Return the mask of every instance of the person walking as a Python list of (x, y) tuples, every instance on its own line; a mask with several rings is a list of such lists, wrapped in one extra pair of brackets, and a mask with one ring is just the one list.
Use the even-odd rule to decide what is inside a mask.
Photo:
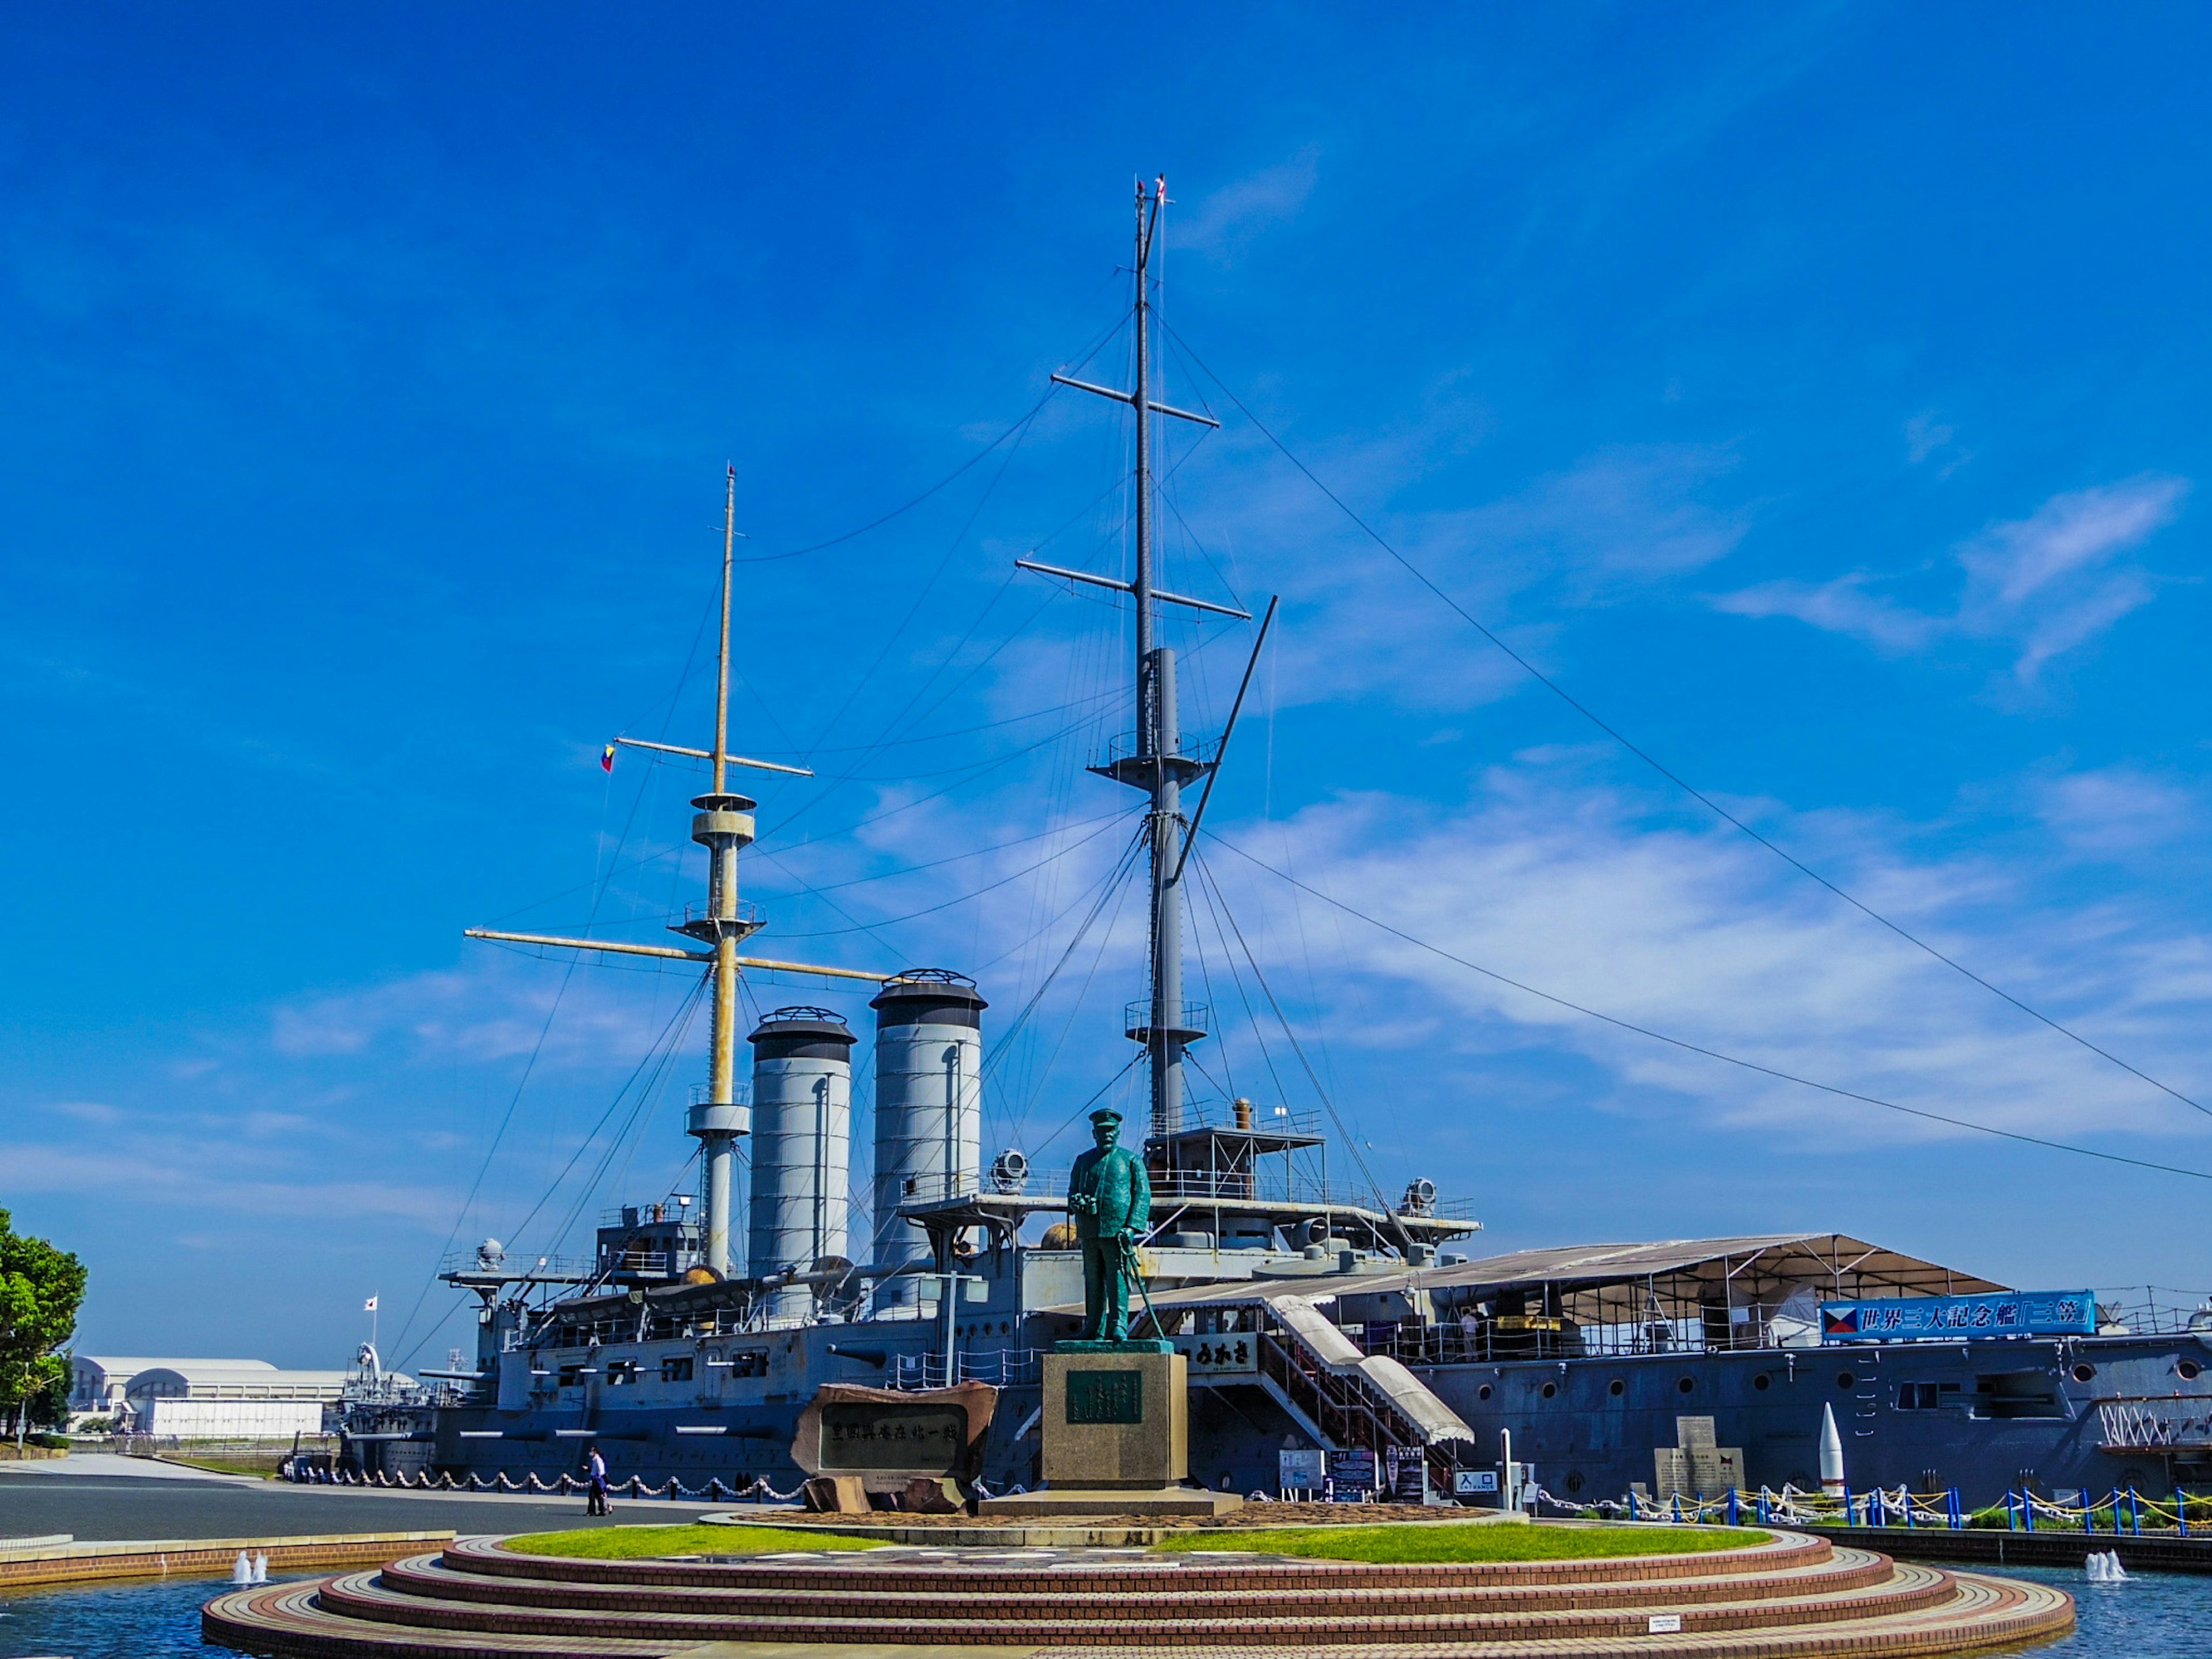
[(586, 1466), (587, 1514), (592, 1516), (606, 1516), (611, 1514), (607, 1463), (595, 1443), (588, 1448)]

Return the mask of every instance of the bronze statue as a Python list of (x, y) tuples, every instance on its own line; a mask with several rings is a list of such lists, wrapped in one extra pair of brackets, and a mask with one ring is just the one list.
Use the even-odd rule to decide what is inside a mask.
[(1108, 1107), (1091, 1113), (1096, 1145), (1078, 1157), (1071, 1170), (1067, 1204), (1083, 1255), (1085, 1309), (1081, 1340), (1121, 1341), (1127, 1337), (1129, 1284), (1136, 1271), (1136, 1242), (1150, 1224), (1152, 1197), (1148, 1176), (1141, 1158), (1117, 1144), (1121, 1115)]

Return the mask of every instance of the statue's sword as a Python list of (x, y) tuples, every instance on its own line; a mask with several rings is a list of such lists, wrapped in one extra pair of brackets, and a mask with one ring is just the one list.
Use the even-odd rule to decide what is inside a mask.
[(1165, 1340), (1167, 1334), (1149, 1299), (1148, 1290), (1136, 1264), (1136, 1243), (1133, 1236), (1130, 1241), (1129, 1254), (1125, 1264), (1128, 1275), (1138, 1289), (1146, 1313), (1154, 1326), (1156, 1337)]

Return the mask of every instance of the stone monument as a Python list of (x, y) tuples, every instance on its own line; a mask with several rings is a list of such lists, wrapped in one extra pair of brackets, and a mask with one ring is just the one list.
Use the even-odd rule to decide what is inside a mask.
[(1008, 1515), (1093, 1514), (1139, 1515), (1218, 1514), (1239, 1505), (1239, 1497), (1182, 1486), (1188, 1474), (1188, 1361), (1167, 1340), (1129, 1340), (1130, 1291), (1144, 1295), (1136, 1243), (1150, 1223), (1152, 1202), (1149, 1178), (1141, 1158), (1118, 1144), (1121, 1113), (1103, 1108), (1091, 1114), (1095, 1146), (1079, 1157), (1071, 1171), (1067, 1203), (1083, 1256), (1085, 1296), (1081, 1335), (1059, 1343), (1043, 1359), (1042, 1474), (1046, 1488), (1037, 1492), (984, 1500), (984, 1513)]

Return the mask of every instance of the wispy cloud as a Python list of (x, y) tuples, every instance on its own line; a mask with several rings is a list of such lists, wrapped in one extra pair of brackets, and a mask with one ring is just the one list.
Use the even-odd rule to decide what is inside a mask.
[[(1680, 826), (1560, 767), (1495, 775), (1464, 807), (1419, 814), (1398, 799), (1352, 797), (1306, 811), (1278, 833), (1247, 836), (1255, 852), (1419, 939), (1585, 1005), (1780, 1070), (2001, 1127), (2028, 1133), (2198, 1134), (2212, 1126), (2045, 1029), (1801, 880), (1731, 831)], [(2062, 844), (2016, 860), (1914, 854), (1899, 829), (1839, 815), (1798, 818), (1767, 806), (1765, 820), (1882, 908), (2039, 1006), (2081, 1026), (2187, 1091), (2211, 1085), (2195, 1035), (2212, 1004), (2212, 939), (2155, 908), (2049, 898), (2043, 889), (2074, 851)], [(1359, 1032), (1353, 986), (1427, 1028), (1420, 1041), (1474, 1056), (1528, 1045), (1581, 1054), (1611, 1076), (1620, 1109), (1666, 1109), (1807, 1139), (1916, 1140), (1966, 1133), (1855, 1106), (1657, 1044), (1483, 978), (1380, 931), (1335, 918), (1309, 897), (1301, 905), (1334, 943), (1319, 1018), (1331, 1030)], [(1270, 878), (1219, 855), (1214, 864), (1256, 907), (1293, 902)], [(2054, 799), (2082, 804), (2113, 781), (2063, 780)], [(1292, 978), (1295, 953), (1272, 966)]]
[(1820, 585), (1779, 580), (1722, 594), (1712, 601), (1720, 610), (1749, 617), (1789, 617), (1896, 653), (1920, 650), (1947, 636), (1999, 643), (2011, 652), (2011, 678), (2019, 687), (2032, 687), (2053, 659), (2095, 639), (2154, 595), (2152, 574), (2124, 557), (2176, 518), (2190, 486), (2185, 479), (2146, 474), (2121, 483), (2054, 495), (2026, 518), (1994, 523), (1953, 551), (1965, 580), (1955, 603), (1947, 611), (1920, 611), (1885, 598), (1872, 590), (1887, 578), (1861, 569)]
[(1318, 177), (1318, 149), (1310, 145), (1283, 162), (1245, 176), (1203, 197), (1170, 234), (1170, 251), (1183, 246), (1223, 262), (1233, 260), (1261, 233), (1297, 216), (1313, 193)]
[(2197, 792), (2128, 766), (2067, 774), (2045, 781), (2036, 792), (2040, 816), (2069, 847), (2087, 854), (2102, 856), (2142, 852), (2166, 845), (2202, 825), (2206, 814)]

